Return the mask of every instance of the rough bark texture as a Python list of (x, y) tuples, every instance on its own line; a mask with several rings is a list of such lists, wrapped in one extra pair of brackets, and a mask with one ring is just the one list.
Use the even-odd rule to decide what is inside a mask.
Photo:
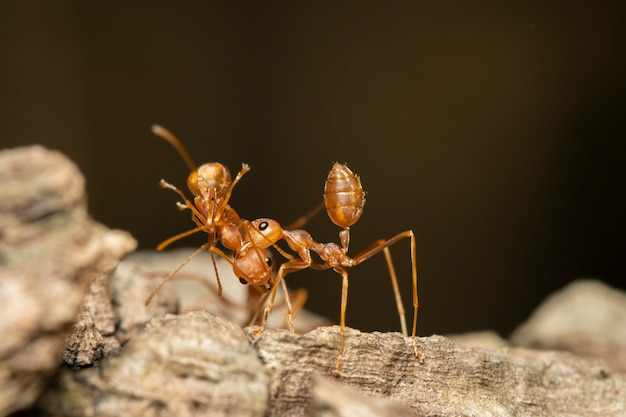
[[(222, 259), (216, 259), (223, 292), (221, 297), (217, 295), (217, 281), (213, 271), (212, 259), (207, 251), (196, 256), (161, 289), (177, 300), (178, 311), (183, 312), (201, 308), (206, 309), (212, 314), (244, 326), (249, 325), (252, 317), (259, 306), (260, 294), (249, 286), (242, 285), (234, 273), (231, 265)], [(118, 290), (115, 297), (123, 297), (138, 309), (132, 315), (141, 317), (142, 324), (155, 315), (154, 311), (147, 314), (143, 301), (165, 275), (181, 264), (197, 248), (184, 248), (163, 252), (139, 251), (128, 256), (120, 265), (118, 272), (114, 277), (114, 287), (135, 285), (138, 291)], [(299, 310), (294, 325), (296, 333), (304, 333), (322, 325), (332, 324), (327, 320), (304, 310)], [(281, 290), (277, 295), (274, 311), (269, 320), (268, 328), (287, 328), (286, 317), (286, 304)], [(291, 299), (295, 310), (298, 306), (298, 294), (292, 291)], [(156, 300), (163, 295), (158, 293)], [(142, 284), (135, 284), (138, 280)], [(307, 297), (305, 292), (302, 296)]]
[[(413, 357), (410, 341), (399, 334), (362, 333), (351, 329), (347, 334), (345, 359), (340, 381), (375, 397), (386, 397), (400, 401), (411, 407), (417, 415), (440, 416), (539, 416), (572, 415), (617, 416), (626, 413), (626, 377), (611, 370), (606, 363), (589, 361), (567, 353), (534, 351), (521, 348), (470, 349), (441, 336), (420, 338), (418, 347), (427, 360), (422, 364)], [(337, 327), (325, 327), (302, 336), (298, 336), (283, 332), (269, 332), (254, 340), (262, 360), (274, 373), (270, 402), (270, 415), (305, 415), (311, 401), (310, 392), (314, 386), (313, 373), (329, 374), (333, 367), (338, 340)]]
[[(39, 146), (4, 151), (0, 153), (0, 269), (0, 335), (0, 416), (31, 405), (44, 388), (45, 378), (58, 368), (67, 332), (75, 321), (91, 282), (105, 277), (115, 266), (119, 258), (134, 248), (135, 242), (127, 233), (109, 230), (91, 220), (87, 215), (83, 178), (74, 164), (61, 154), (49, 151)], [(99, 357), (100, 336), (87, 327), (83, 333), (91, 336), (75, 345), (77, 359), (89, 351)], [(82, 309), (82, 316), (88, 315), (89, 311)]]
[(284, 330), (269, 330), (255, 337), (249, 328), (245, 333), (235, 324), (213, 317), (202, 309), (179, 315), (165, 315), (152, 320), (145, 331), (131, 339), (118, 355), (103, 360), (97, 367), (76, 371), (66, 369), (59, 376), (56, 389), (48, 391), (38, 406), (48, 413), (75, 416), (85, 415), (114, 416), (206, 416), (213, 415), (282, 416), (349, 415), (357, 410), (374, 415), (478, 416), (620, 416), (626, 413), (626, 376), (611, 369), (604, 361), (584, 359), (565, 352), (543, 351), (515, 348), (471, 349), (440, 336), (419, 339), (418, 346), (427, 359), (421, 364), (413, 355), (410, 339), (395, 333), (363, 333), (348, 328), (344, 366), (341, 376), (334, 380), (330, 375), (334, 367), (339, 339), (338, 326), (324, 327), (303, 335), (292, 334)]
[(615, 290), (598, 281), (582, 280), (573, 283), (553, 295), (537, 309), (529, 320), (517, 329), (511, 337), (512, 343), (518, 346), (543, 349), (567, 350), (586, 357), (604, 358), (617, 369), (626, 372), (626, 294)]
[[(340, 377), (332, 378), (339, 344), (338, 326), (311, 329), (320, 319), (302, 320), (307, 314), (300, 314), (295, 324), (305, 322), (302, 335), (270, 329), (256, 336), (253, 328), (240, 328), (256, 310), (247, 293), (225, 270), (221, 273), (224, 285), (237, 284), (231, 289), (225, 288), (226, 297), (216, 298), (210, 264), (201, 264), (196, 275), (192, 265), (164, 287), (147, 308), (143, 302), (161, 278), (186, 256), (146, 253), (121, 263), (113, 275), (109, 273), (123, 254), (132, 249), (134, 242), (126, 233), (110, 231), (90, 220), (85, 211), (83, 180), (75, 167), (59, 154), (35, 147), (0, 154), (0, 293), (0, 331), (0, 417), (18, 409), (33, 415), (60, 416), (405, 416), (626, 416), (626, 375), (620, 372), (624, 351), (623, 314), (626, 304), (624, 294), (597, 283), (582, 282), (553, 298), (559, 300), (554, 317), (571, 317), (573, 325), (565, 327), (542, 309), (512, 338), (515, 343), (589, 353), (589, 346), (603, 347), (593, 351), (594, 359), (563, 352), (513, 347), (493, 333), (454, 336), (460, 342), (441, 336), (418, 338), (418, 347), (426, 361), (417, 361), (410, 340), (397, 333), (364, 333), (347, 328), (344, 360)], [(285, 312), (275, 311), (274, 317), (281, 326)], [(584, 304), (592, 310), (575, 317)], [(210, 302), (200, 310), (205, 296)], [(194, 281), (199, 287), (185, 287)]]

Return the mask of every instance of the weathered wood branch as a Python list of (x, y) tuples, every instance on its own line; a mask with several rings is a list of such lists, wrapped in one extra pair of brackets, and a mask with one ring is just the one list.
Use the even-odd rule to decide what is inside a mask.
[(256, 337), (251, 331), (198, 310), (181, 315), (165, 315), (153, 319), (144, 332), (132, 338), (118, 356), (107, 358), (96, 367), (79, 371), (64, 370), (57, 389), (48, 392), (40, 406), (49, 411), (62, 411), (63, 415), (188, 416), (216, 415), (269, 416), (343, 415), (357, 407), (374, 411), (387, 410), (389, 414), (437, 416), (620, 416), (626, 413), (626, 376), (614, 371), (604, 361), (584, 359), (565, 352), (539, 351), (520, 348), (474, 349), (462, 346), (445, 337), (435, 336), (419, 339), (419, 348), (427, 360), (421, 364), (414, 356), (410, 340), (397, 333), (364, 333), (348, 328), (344, 364), (340, 378), (332, 378), (339, 338), (338, 326), (323, 327), (303, 335), (292, 334), (284, 330), (269, 330)]

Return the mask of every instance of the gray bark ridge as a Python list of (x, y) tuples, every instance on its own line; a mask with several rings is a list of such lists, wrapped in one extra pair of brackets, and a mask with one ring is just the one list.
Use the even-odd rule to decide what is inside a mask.
[[(565, 352), (545, 351), (506, 347), (490, 349), (474, 349), (462, 346), (440, 335), (417, 339), (419, 349), (426, 359), (422, 364), (414, 356), (410, 340), (397, 333), (364, 333), (347, 328), (344, 363), (339, 381), (375, 397), (397, 400), (411, 407), (418, 415), (439, 416), (626, 416), (626, 379), (624, 375), (613, 371), (604, 361), (584, 359)], [(301, 336), (282, 331), (269, 331), (258, 336), (248, 333), (262, 360), (274, 373), (271, 394), (271, 415), (285, 415), (297, 409), (306, 410), (311, 405), (310, 393), (315, 384), (314, 374), (330, 375), (335, 362), (339, 337), (339, 328), (334, 326), (321, 328)]]
[(534, 350), (523, 348), (468, 348), (441, 336), (418, 338), (418, 348), (425, 357), (423, 364), (414, 355), (410, 339), (398, 333), (365, 333), (347, 328), (344, 361), (340, 377), (332, 378), (339, 342), (339, 326), (322, 327), (300, 336), (284, 330), (269, 330), (254, 336), (254, 328), (241, 329), (238, 325), (215, 317), (201, 309), (179, 315), (166, 314), (152, 319), (144, 331), (131, 338), (118, 355), (106, 357), (94, 367), (80, 370), (65, 369), (37, 406), (47, 414), (73, 416), (305, 416), (377, 415), (462, 416), (593, 416), (614, 417), (626, 415), (626, 375), (612, 370), (603, 360), (587, 359), (564, 352)]

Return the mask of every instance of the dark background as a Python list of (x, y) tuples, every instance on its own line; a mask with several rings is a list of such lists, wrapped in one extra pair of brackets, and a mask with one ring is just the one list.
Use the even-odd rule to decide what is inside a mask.
[[(38, 2), (4, 1), (0, 6), (0, 143), (3, 148), (37, 142), (62, 151), (75, 160), (87, 177), (90, 209), (96, 220), (134, 233), (143, 248), (152, 248), (163, 239), (191, 227), (188, 214), (177, 213), (174, 194), (157, 187), (160, 177), (183, 187), (188, 170), (171, 147), (150, 133), (150, 124), (160, 123), (180, 136), (197, 162), (220, 161), (236, 173), (244, 161), (253, 168), (236, 189), (231, 203), (244, 218), (272, 217), (286, 224), (321, 201), (325, 177), (334, 161), (345, 162), (360, 175), (368, 196), (364, 215), (352, 229), (352, 254), (376, 240), (410, 228), (416, 232), (420, 278), (420, 335), (492, 328), (506, 336), (549, 294), (576, 278), (595, 277), (625, 289), (625, 155), (624, 101), (626, 97), (624, 1), (586, 2), (513, 1), (308, 2)], [(379, 256), (351, 270), (348, 324), (363, 330), (398, 330), (397, 317), (383, 257)], [(310, 288), (309, 308), (338, 320), (341, 279), (331, 271), (307, 271), (289, 276), (290, 286)], [(397, 244), (393, 252), (406, 302), (410, 306), (409, 241)], [(320, 241), (337, 241), (337, 229), (323, 213), (306, 227)], [(180, 244), (197, 245), (203, 241), (199, 235)]]

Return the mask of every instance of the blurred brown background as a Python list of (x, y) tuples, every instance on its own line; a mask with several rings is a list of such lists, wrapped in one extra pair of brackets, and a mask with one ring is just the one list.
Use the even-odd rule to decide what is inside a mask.
[[(352, 253), (356, 253), (375, 239), (413, 228), (417, 234), (421, 302), (419, 331), (421, 335), (492, 328), (507, 336), (546, 295), (578, 277), (596, 277), (624, 289), (626, 152), (624, 119), (625, 81), (624, 2), (582, 2), (511, 1), (444, 2), (174, 2), (38, 2), (4, 1), (0, 6), (0, 147), (40, 143), (66, 153), (78, 163), (88, 179), (89, 205), (94, 217), (110, 226), (130, 230), (145, 249), (191, 226), (188, 214), (176, 212), (176, 196), (157, 187), (161, 177), (183, 187), (188, 170), (169, 145), (149, 133), (150, 124), (159, 123), (178, 134), (198, 162), (220, 161), (236, 173), (244, 161), (253, 167), (235, 191), (231, 204), (246, 218), (269, 216), (287, 224), (321, 200), (325, 178), (333, 161), (346, 162), (361, 178), (368, 195), (365, 214), (352, 230)], [(363, 330), (398, 330), (397, 317), (383, 257), (379, 256), (352, 270), (347, 323)], [(310, 288), (309, 308), (338, 320), (341, 279), (331, 271), (292, 274), (289, 285)], [(408, 241), (393, 249), (407, 305), (410, 301)], [(337, 229), (323, 213), (306, 227), (321, 241), (337, 241)], [(180, 244), (195, 245), (203, 241), (199, 235)]]

